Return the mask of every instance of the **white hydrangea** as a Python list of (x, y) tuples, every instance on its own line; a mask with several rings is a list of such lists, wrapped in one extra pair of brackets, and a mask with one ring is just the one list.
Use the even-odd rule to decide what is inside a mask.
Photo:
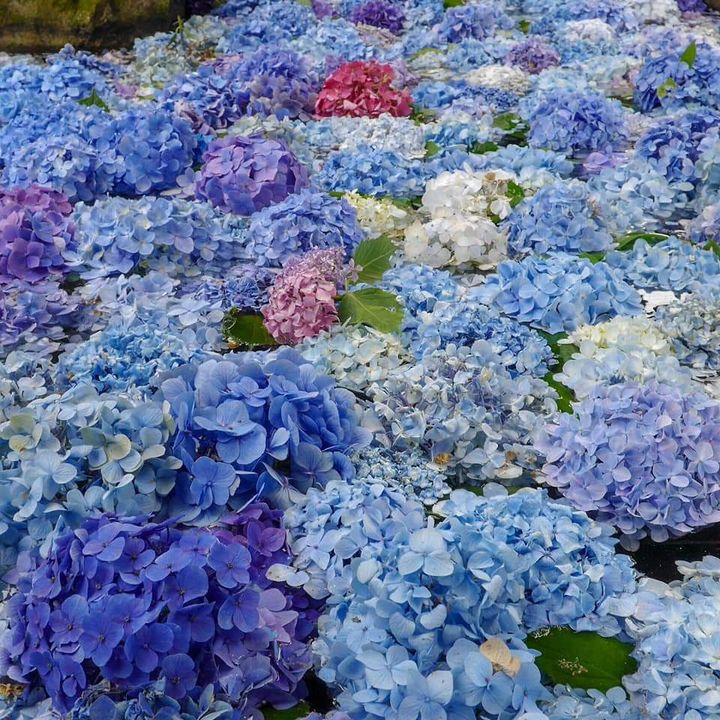
[(626, 0), (625, 6), (631, 10), (640, 22), (647, 24), (670, 24), (678, 21), (680, 16), (677, 0)]
[(369, 237), (374, 238), (381, 235), (398, 236), (410, 225), (413, 219), (412, 214), (399, 207), (389, 200), (364, 197), (356, 193), (347, 193), (343, 196), (356, 210), (358, 222)]
[(615, 40), (615, 33), (613, 29), (610, 25), (599, 19), (584, 19), (586, 20), (567, 21), (563, 27), (563, 36), (570, 42), (579, 42), (584, 41), (592, 43), (611, 42)]
[(587, 397), (599, 386), (622, 382), (642, 384), (652, 380), (676, 386), (688, 392), (698, 388), (689, 369), (683, 367), (673, 353), (669, 341), (651, 320), (641, 317), (634, 318), (618, 317), (606, 323), (582, 326), (568, 336), (568, 341), (578, 346), (579, 351), (566, 361), (561, 372), (554, 375), (557, 380), (573, 390), (578, 400)]
[(416, 77), (421, 80), (446, 82), (454, 78), (454, 73), (443, 64), (444, 56), (443, 51), (434, 49), (429, 49), (418, 53), (407, 61), (408, 70)]
[(517, 183), (517, 178), (513, 173), (497, 169), (480, 172), (472, 172), (468, 170), (462, 170), (443, 172), (428, 182), (422, 199), (423, 209), (429, 213), (431, 218), (435, 219), (456, 214), (466, 214), (479, 215), (485, 218), (489, 217), (489, 213), (502, 219), (507, 217), (512, 209), (508, 195), (508, 183), (513, 182)]
[(520, 96), (525, 94), (529, 91), (531, 84), (530, 74), (519, 68), (500, 64), (482, 66), (466, 74), (465, 78), (468, 84), (508, 91)]
[(402, 365), (413, 361), (413, 357), (396, 336), (383, 333), (365, 326), (338, 326), (313, 338), (306, 339), (297, 348), (307, 360), (335, 378), (339, 385), (353, 390), (364, 391), (373, 383), (383, 382)]
[(436, 268), (469, 264), (475, 265), (482, 269), (490, 269), (507, 256), (507, 235), (490, 220), (480, 215), (470, 214), (451, 214), (444, 217), (439, 217), (424, 223), (416, 221), (405, 232), (404, 252), (407, 259)]

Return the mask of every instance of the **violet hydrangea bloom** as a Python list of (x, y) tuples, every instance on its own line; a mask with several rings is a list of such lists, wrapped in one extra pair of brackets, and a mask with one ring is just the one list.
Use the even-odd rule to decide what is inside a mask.
[(213, 142), (207, 152), (196, 186), (196, 194), (199, 199), (206, 200), (225, 211), (247, 216), (273, 203), (281, 202), (289, 195), (305, 187), (308, 181), (307, 171), (283, 141), (253, 137), (231, 137)]
[(504, 59), (505, 63), (522, 69), (531, 74), (538, 74), (546, 69), (560, 65), (560, 57), (556, 50), (551, 46), (535, 38), (530, 38), (513, 46), (508, 52)]
[(74, 249), (74, 225), (71, 219), (72, 207), (66, 196), (56, 191), (36, 186), (26, 188), (0, 188), (0, 277), (15, 278), (32, 282), (46, 279), (51, 273), (65, 271), (63, 253)]
[(317, 612), (303, 591), (266, 579), (268, 567), (289, 562), (285, 531), (280, 527), (281, 513), (256, 503), (209, 530), (180, 529), (170, 522), (157, 524), (144, 517), (116, 518), (110, 515), (87, 520), (80, 529), (63, 533), (54, 543), (47, 559), (27, 555), (19, 561), (14, 581), (19, 589), (8, 602), (9, 630), (3, 637), (3, 652), (10, 676), (21, 682), (39, 682), (44, 688), (58, 711), (67, 712), (85, 688), (105, 679), (131, 697), (147, 683), (164, 677), (166, 694), (178, 701), (209, 685), (235, 698), (251, 712), (265, 701), (285, 706), (293, 704), (296, 687), (312, 662), (307, 643)]
[(399, 4), (392, 3), (385, 0), (367, 0), (367, 1), (355, 7), (351, 14), (351, 21), (357, 24), (365, 24), (385, 29), (396, 35), (401, 34), (403, 30), (405, 19), (405, 15), (402, 8)]
[(538, 445), (548, 461), (544, 468), (545, 482), (558, 489), (578, 509), (594, 513), (599, 520), (615, 525), (631, 545), (648, 534), (655, 542), (682, 535), (720, 520), (720, 403), (701, 392), (691, 393), (663, 384), (649, 383), (643, 386), (619, 385), (598, 388), (595, 395), (578, 404), (573, 415), (563, 414), (557, 422), (548, 425)]

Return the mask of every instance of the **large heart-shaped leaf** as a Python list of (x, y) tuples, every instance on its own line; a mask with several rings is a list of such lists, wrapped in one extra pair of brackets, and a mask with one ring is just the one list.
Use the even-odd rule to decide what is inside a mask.
[(348, 322), (352, 324), (364, 324), (383, 332), (398, 332), (401, 326), (404, 313), (402, 305), (393, 294), (376, 288), (368, 288), (344, 294), (340, 300), (339, 307), (339, 317), (342, 322)]
[(359, 270), (356, 282), (371, 283), (381, 280), (384, 274), (390, 267), (390, 261), (396, 249), (394, 243), (384, 235), (377, 238), (367, 239), (361, 242), (356, 249), (354, 256), (354, 261)]

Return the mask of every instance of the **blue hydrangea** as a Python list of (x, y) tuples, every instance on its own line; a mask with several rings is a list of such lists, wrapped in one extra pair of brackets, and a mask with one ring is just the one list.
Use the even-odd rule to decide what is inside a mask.
[(693, 219), (688, 228), (688, 238), (693, 242), (700, 245), (704, 245), (710, 242), (714, 242), (720, 245), (720, 202), (715, 204), (704, 207), (701, 214), (698, 215)]
[(695, 103), (699, 103), (720, 110), (720, 85), (717, 80), (720, 69), (720, 52), (713, 45), (699, 41), (696, 45), (696, 57), (691, 67), (680, 58), (686, 48), (682, 47), (668, 51), (658, 56), (646, 59), (635, 80), (634, 103), (643, 112), (649, 112), (659, 106), (676, 108)]
[(529, 253), (543, 254), (552, 251), (561, 251), (573, 253), (605, 251), (612, 246), (613, 240), (603, 220), (589, 202), (589, 192), (586, 185), (578, 181), (559, 182), (543, 187), (534, 195), (522, 201), (501, 225), (508, 230), (508, 244), (512, 253), (518, 255)]
[(513, 21), (498, 8), (489, 2), (479, 2), (471, 4), (453, 7), (446, 11), (442, 21), (436, 29), (440, 38), (449, 43), (456, 43), (464, 39), (471, 38), (478, 40), (483, 40), (492, 36), (498, 26), (505, 28), (512, 27)]
[[(368, 711), (388, 719), (400, 708), (423, 705), (433, 707), (434, 717), (469, 717), (479, 706), (487, 718), (507, 718), (540, 711), (536, 702), (551, 698), (540, 684), (539, 672), (521, 639), (527, 631), (557, 624), (617, 632), (619, 623), (604, 607), (633, 587), (634, 577), (630, 560), (616, 555), (609, 532), (567, 507), (553, 503), (539, 490), (485, 499), (458, 491), (447, 504), (448, 519), (433, 527), (397, 532), (379, 557), (355, 558), (350, 565), (354, 595), (350, 600), (333, 607), (320, 621), (321, 635), (315, 647), (321, 658), (320, 678), (341, 687), (339, 706), (353, 718), (367, 717)], [(505, 647), (515, 669), (489, 662), (490, 647)], [(550, 554), (556, 561), (544, 562)]]
[(157, 387), (158, 375), (193, 360), (203, 357), (205, 353), (187, 344), (176, 329), (160, 327), (143, 319), (133, 318), (130, 322), (117, 321), (62, 354), (53, 370), (58, 387), (65, 388), (80, 383), (91, 383), (100, 393), (110, 391), (122, 391), (143, 395), (149, 394), (153, 386)]
[(623, 384), (597, 388), (595, 394), (575, 405), (575, 414), (562, 414), (558, 421), (549, 425), (537, 448), (548, 458), (543, 470), (544, 482), (557, 489), (578, 509), (593, 513), (597, 518), (618, 528), (631, 546), (648, 534), (657, 543), (719, 521), (720, 510), (720, 404), (701, 392), (684, 392), (676, 387), (652, 382), (641, 386)]
[(78, 269), (84, 277), (99, 277), (132, 272), (141, 267), (161, 267), (174, 273), (196, 274), (211, 266), (229, 267), (245, 256), (244, 238), (236, 236), (223, 225), (222, 214), (206, 203), (159, 197), (132, 199), (110, 197), (99, 201), (92, 205), (77, 205), (74, 216), (78, 250), (67, 256), (67, 261)]
[(318, 184), (327, 191), (344, 192), (355, 191), (365, 195), (380, 197), (412, 198), (422, 195), (427, 178), (427, 174), (423, 162), (406, 159), (391, 150), (378, 151), (366, 145), (360, 145), (353, 151), (343, 151), (332, 153), (315, 179)]
[(326, 194), (310, 190), (304, 190), (299, 193), (289, 195), (286, 200), (262, 209), (251, 217), (248, 233), (247, 256), (260, 265), (280, 267), (292, 257), (313, 249), (342, 248), (347, 258), (351, 257), (356, 247), (365, 235), (357, 221), (356, 212), (346, 200), (334, 198)]
[(412, 329), (421, 324), (420, 314), (427, 312), (431, 312), (438, 301), (454, 302), (459, 299), (462, 293), (459, 285), (450, 273), (446, 271), (410, 263), (404, 263), (396, 265), (386, 272), (380, 284), (382, 288), (394, 293), (404, 305), (405, 311), (403, 321), (405, 329)]
[(525, 116), (530, 126), (528, 142), (531, 146), (543, 148), (578, 156), (597, 151), (608, 153), (623, 147), (627, 140), (628, 134), (623, 106), (617, 101), (608, 99), (600, 93), (568, 90), (561, 90), (538, 98), (526, 111)]
[(504, 314), (552, 334), (571, 331), (584, 324), (595, 324), (619, 315), (636, 315), (642, 312), (641, 300), (637, 291), (625, 281), (622, 270), (605, 262), (592, 263), (588, 260), (563, 253), (552, 253), (545, 258), (529, 256), (519, 261), (510, 260), (500, 263), (496, 273), (489, 275), (484, 284), (473, 291), (473, 296), (479, 301), (498, 308)]
[(417, 329), (417, 339), (413, 345), (416, 357), (421, 358), (437, 349), (444, 349), (449, 345), (471, 347), (477, 340), (485, 340), (502, 361), (512, 378), (525, 372), (540, 378), (546, 375), (553, 360), (553, 355), (546, 341), (535, 331), (513, 320), (501, 316), (494, 310), (473, 301), (438, 302), (432, 312), (424, 315)]
[(682, 363), (701, 370), (720, 371), (720, 289), (697, 288), (696, 291), (681, 300), (656, 308), (655, 319), (660, 329), (671, 339), (674, 351)]
[(479, 339), (469, 347), (449, 344), (443, 349), (428, 353), (416, 364), (400, 368), (385, 380), (372, 385), (368, 391), (373, 401), (365, 422), (376, 431), (376, 438), (387, 446), (422, 447), (436, 463), (451, 469), (460, 480), (477, 483), (497, 480), (523, 485), (541, 465), (531, 438), (556, 411), (554, 391), (544, 382), (527, 373), (513, 377), (505, 366), (506, 361), (495, 353), (490, 342)]
[(720, 289), (720, 258), (710, 250), (705, 250), (687, 242), (671, 237), (652, 246), (644, 240), (637, 240), (630, 251), (613, 251), (608, 253), (605, 259), (608, 265), (616, 272), (621, 273), (626, 282), (645, 290), (661, 290), (681, 292), (691, 289), (693, 285), (709, 285)]
[[(173, 452), (182, 462), (185, 469), (171, 503), (171, 511), (183, 515), (186, 521), (211, 522), (224, 511), (229, 496), (230, 506), (241, 507), (252, 498), (287, 493), (291, 485), (302, 490), (340, 478), (347, 480), (354, 474), (346, 453), (367, 443), (369, 434), (359, 427), (354, 394), (338, 388), (330, 377), (320, 374), (296, 352), (285, 349), (266, 360), (251, 353), (182, 366), (167, 375), (161, 386), (160, 397), (168, 402), (178, 428), (173, 440)], [(232, 481), (219, 502), (212, 493), (201, 493), (195, 478), (198, 462), (209, 456), (217, 459), (222, 469), (232, 470)]]

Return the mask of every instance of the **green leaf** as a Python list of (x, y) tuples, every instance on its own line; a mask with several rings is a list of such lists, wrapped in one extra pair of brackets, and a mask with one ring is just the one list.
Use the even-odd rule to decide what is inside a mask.
[(394, 198), (390, 197), (392, 198), (388, 198), (392, 203), (403, 210), (410, 211), (419, 209), (422, 205), (422, 197), (410, 198), (402, 199), (404, 198)]
[(357, 275), (357, 282), (364, 283), (371, 283), (381, 280), (384, 274), (390, 267), (390, 262), (396, 248), (393, 242), (384, 236), (372, 239), (367, 239), (361, 242), (356, 249), (353, 258), (356, 266), (360, 269)]
[(510, 112), (498, 114), (493, 122), (493, 127), (502, 131), (505, 135), (504, 140), (507, 143), (523, 144), (526, 143), (529, 126), (516, 113)]
[(632, 96), (611, 96), (611, 98), (620, 102), (624, 106), (630, 109), (634, 109), (634, 104)]
[(720, 245), (718, 242), (710, 240), (704, 247), (703, 249), (714, 252), (720, 259)]
[(563, 627), (543, 628), (529, 635), (525, 642), (528, 647), (543, 653), (535, 659), (538, 667), (554, 684), (567, 684), (574, 688), (593, 689), (605, 692), (614, 687), (622, 687), (622, 677), (633, 673), (637, 670), (637, 663), (630, 655), (634, 646), (623, 643), (616, 639), (603, 637), (593, 632), (578, 632)]
[(93, 89), (91, 95), (88, 97), (78, 101), (78, 104), (84, 106), (94, 106), (98, 107), (107, 112), (110, 108), (102, 99), (97, 93), (95, 89)]
[(402, 306), (394, 294), (375, 288), (368, 288), (346, 293), (340, 298), (339, 307), (339, 315), (341, 322), (348, 322), (352, 324), (364, 324), (383, 332), (398, 332), (401, 326), (404, 313)]
[(435, 115), (433, 111), (426, 109), (418, 107), (413, 107), (411, 112), (410, 119), (417, 124), (422, 125), (430, 122), (434, 119)]
[(513, 181), (512, 180), (508, 182), (507, 191), (507, 196), (510, 201), (510, 206), (513, 208), (517, 206), (525, 197), (525, 193), (522, 187)]
[(500, 148), (496, 143), (488, 141), (482, 142), (473, 143), (468, 149), (469, 152), (475, 154), (483, 154), (496, 151)]
[(561, 370), (567, 360), (571, 358), (573, 354), (579, 352), (579, 348), (575, 345), (571, 343), (560, 343), (567, 338), (567, 333), (550, 334), (542, 331), (538, 331), (541, 336), (545, 339), (557, 361), (557, 365), (555, 371)]
[(672, 89), (678, 87), (676, 82), (673, 78), (669, 78), (657, 88), (657, 94), (660, 99), (664, 98), (669, 92)]
[(633, 232), (622, 237), (618, 242), (616, 249), (620, 251), (627, 251), (632, 249), (637, 240), (643, 240), (652, 246), (667, 239), (669, 236), (661, 233)]
[(265, 720), (295, 720), (306, 717), (311, 711), (310, 706), (305, 703), (302, 703), (292, 708), (283, 710), (271, 708), (263, 707), (262, 712)]
[(684, 51), (680, 57), (680, 60), (686, 64), (690, 68), (692, 68), (695, 62), (697, 55), (697, 46), (695, 41), (692, 41)]
[(588, 260), (592, 263), (595, 264), (604, 260), (605, 256), (604, 252), (585, 252), (580, 254), (580, 257)]
[(445, 9), (462, 6), (465, 4), (465, 0), (444, 0), (443, 3)]
[(576, 401), (576, 398), (572, 390), (555, 379), (552, 371), (546, 374), (544, 378), (545, 382), (557, 392), (558, 396), (556, 403), (559, 410), (564, 413), (573, 414), (573, 408), (572, 403)]
[(440, 145), (432, 141), (427, 141), (425, 145), (425, 157), (430, 158), (438, 154), (442, 149)]
[(523, 19), (518, 23), (518, 27), (523, 34), (528, 34), (532, 25), (528, 19)]
[(231, 347), (269, 347), (278, 345), (264, 326), (262, 317), (258, 315), (243, 314), (239, 309), (233, 308), (224, 316), (222, 325), (223, 333)]

